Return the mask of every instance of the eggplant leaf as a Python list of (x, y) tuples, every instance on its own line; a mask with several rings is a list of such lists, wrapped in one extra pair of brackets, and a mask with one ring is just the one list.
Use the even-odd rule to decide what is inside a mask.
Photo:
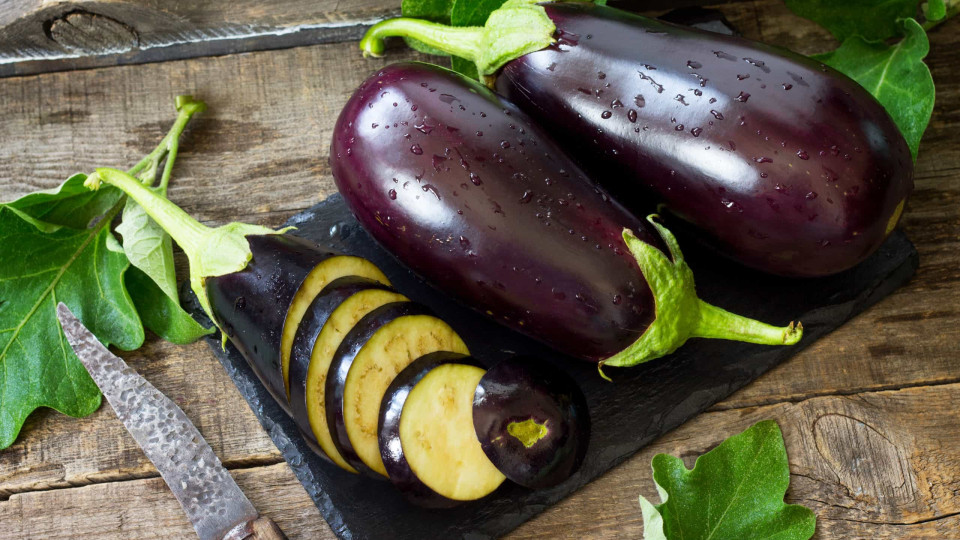
[(929, 50), (929, 44), (925, 31), (915, 19), (908, 19), (901, 22), (904, 39), (892, 45), (881, 42), (871, 42), (855, 36), (847, 39), (837, 50), (814, 57), (855, 80), (877, 98), (897, 124), (906, 139), (914, 159), (916, 159), (920, 140), (930, 120), (935, 100), (935, 88), (931, 73), (923, 61)]
[[(450, 16), (450, 24), (454, 26), (483, 26), (492, 12), (501, 7), (506, 0), (454, 0)], [(454, 56), (451, 60), (452, 69), (472, 79), (480, 79), (475, 62)]]
[(214, 333), (213, 328), (206, 328), (199, 323), (181, 307), (178, 301), (169, 297), (165, 291), (161, 290), (154, 280), (137, 268), (133, 267), (129, 269), (125, 277), (125, 283), (145, 327), (165, 340), (180, 345), (192, 343), (202, 337)]
[(123, 193), (116, 189), (112, 189), (101, 192), (92, 192), (83, 185), (87, 175), (79, 173), (72, 176), (55, 189), (34, 192), (6, 204), (31, 217), (49, 224), (60, 225), (77, 229), (85, 229), (105, 214), (123, 197)]
[(115, 230), (121, 235), (123, 248), (130, 262), (153, 280), (159, 289), (174, 301), (178, 302), (175, 270), (172, 249), (172, 239), (146, 213), (138, 204), (127, 198), (122, 214), (122, 220)]
[(0, 442), (0, 450), (12, 444), (28, 415), (38, 407), (50, 407), (72, 416), (88, 415), (100, 405), (100, 392), (65, 340), (56, 317), (56, 304), (63, 301), (101, 341), (128, 350), (139, 348), (144, 339), (144, 332), (136, 310), (124, 284), (124, 276), (130, 264), (108, 227), (115, 212), (109, 213), (92, 228), (75, 229), (40, 221), (30, 215), (53, 215), (75, 195), (68, 192), (62, 198), (50, 197), (45, 204), (29, 204), (30, 214), (12, 205), (0, 205), (0, 293)]
[(883, 40), (900, 34), (898, 20), (917, 16), (919, 0), (785, 0), (787, 7), (798, 15), (813, 21), (824, 27), (839, 40), (843, 41), (852, 36), (858, 35), (869, 41)]
[(693, 469), (687, 469), (679, 458), (663, 454), (655, 456), (652, 463), (654, 480), (662, 502), (655, 506), (641, 495), (640, 502), (644, 523), (644, 540), (738, 540), (748, 538), (763, 538), (771, 540), (808, 540), (815, 532), (816, 518), (812, 511), (800, 505), (786, 505), (783, 499), (789, 484), (789, 469), (782, 435), (775, 421), (769, 420), (757, 423), (745, 431), (726, 440), (717, 447), (698, 458)]

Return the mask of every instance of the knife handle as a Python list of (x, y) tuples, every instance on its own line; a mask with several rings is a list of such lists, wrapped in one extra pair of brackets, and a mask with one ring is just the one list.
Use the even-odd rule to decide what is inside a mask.
[(270, 518), (264, 516), (260, 516), (255, 519), (241, 524), (234, 528), (224, 536), (223, 540), (288, 540), (284, 533)]

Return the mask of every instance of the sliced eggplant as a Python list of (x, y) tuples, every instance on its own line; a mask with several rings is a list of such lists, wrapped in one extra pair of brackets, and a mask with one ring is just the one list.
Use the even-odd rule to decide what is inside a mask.
[(308, 418), (306, 400), (306, 381), (313, 350), (321, 330), (336, 308), (345, 300), (356, 293), (367, 289), (391, 290), (388, 286), (367, 278), (355, 276), (347, 276), (333, 280), (314, 298), (299, 325), (292, 346), (288, 377), (289, 381), (290, 410), (299, 427), (308, 437), (313, 438), (312, 430)]
[[(308, 359), (304, 361), (301, 355), (295, 354), (291, 362), (291, 399), (293, 415), (304, 432), (310, 433), (321, 453), (339, 466), (351, 472), (357, 472), (342, 456), (333, 441), (333, 437), (326, 417), (326, 382), (331, 362), (344, 336), (370, 311), (385, 304), (406, 301), (406, 297), (380, 286), (353, 292), (333, 308), (313, 343)], [(331, 286), (344, 279), (358, 279), (354, 278), (341, 278), (332, 282)]]
[(340, 257), (336, 253), (325, 250), (306, 240), (287, 235), (252, 235), (247, 237), (253, 257), (243, 270), (225, 275), (206, 277), (205, 287), (210, 303), (213, 317), (275, 399), (287, 410), (281, 367), (280, 336), (289, 307), (299, 288), (317, 266)]
[(367, 314), (346, 335), (333, 357), (326, 382), (326, 414), (336, 447), (349, 464), (358, 470), (369, 474), (386, 476), (386, 471), (381, 458), (377, 433), (380, 405), (388, 387), (400, 371), (416, 359), (431, 352), (446, 351), (469, 354), (467, 347), (453, 329), (445, 322), (433, 316), (425, 306), (410, 302), (398, 302), (384, 305)]
[(461, 503), (442, 496), (422, 482), (412, 471), (405, 457), (399, 431), (400, 420), (404, 404), (411, 390), (433, 369), (444, 364), (454, 363), (481, 366), (471, 357), (457, 353), (442, 351), (429, 354), (419, 358), (402, 370), (389, 386), (381, 404), (378, 432), (381, 457), (390, 480), (408, 499), (420, 506), (435, 508), (448, 508)]
[(312, 268), (298, 288), (287, 306), (280, 345), (280, 365), (283, 373), (280, 381), (283, 385), (283, 399), (277, 399), (284, 404), (289, 397), (289, 361), (293, 342), (300, 322), (313, 300), (329, 283), (338, 278), (348, 276), (355, 276), (368, 278), (389, 286), (390, 282), (386, 277), (373, 263), (358, 257), (341, 255), (326, 259)]
[(578, 470), (585, 456), (590, 436), (590, 418), (585, 398), (578, 384), (564, 372), (545, 360), (527, 357), (513, 357), (492, 367), (480, 380), (473, 398), (473, 419), (476, 436), (489, 460), (512, 481), (529, 488), (545, 488), (561, 483)]
[(491, 493), (504, 482), (506, 476), (495, 467), (484, 452), (473, 428), (473, 401), (475, 389), (486, 371), (478, 366), (456, 363), (445, 363), (430, 370), (410, 390), (404, 401), (400, 415), (398, 433), (403, 455), (413, 476), (438, 495), (453, 501), (467, 501), (479, 499)]

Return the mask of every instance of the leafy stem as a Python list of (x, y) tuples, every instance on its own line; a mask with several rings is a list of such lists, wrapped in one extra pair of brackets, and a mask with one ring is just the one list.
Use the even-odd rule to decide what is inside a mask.
[[(151, 186), (155, 180), (156, 171), (160, 162), (169, 152), (171, 158), (175, 158), (179, 139), (187, 124), (194, 114), (205, 111), (206, 105), (201, 101), (196, 100), (191, 96), (184, 95), (176, 97), (176, 106), (178, 115), (173, 125), (165, 136), (153, 150), (132, 168), (126, 172), (132, 176), (138, 176), (144, 181), (148, 179)], [(169, 158), (164, 171), (164, 177), (169, 182), (169, 170), (173, 166)], [(161, 188), (165, 188), (166, 185), (162, 177), (161, 182)], [(140, 175), (146, 171), (148, 176)]]
[(508, 0), (499, 8), (491, 12), (484, 26), (450, 26), (413, 18), (399, 18), (383, 21), (371, 27), (359, 44), (365, 55), (380, 56), (384, 50), (384, 40), (390, 36), (412, 38), (434, 49), (460, 57), (475, 63), (480, 76), (490, 76), (508, 62), (525, 54), (542, 49), (554, 43), (555, 26), (542, 6), (536, 4), (536, 0)]
[(83, 183), (92, 190), (100, 189), (101, 181), (118, 188), (142, 207), (147, 214), (182, 248), (189, 261), (191, 286), (207, 314), (215, 321), (205, 290), (205, 278), (237, 272), (245, 268), (253, 256), (245, 236), (259, 234), (281, 234), (287, 229), (277, 231), (264, 227), (235, 222), (214, 228), (203, 225), (173, 203), (129, 174), (115, 169), (100, 168)]

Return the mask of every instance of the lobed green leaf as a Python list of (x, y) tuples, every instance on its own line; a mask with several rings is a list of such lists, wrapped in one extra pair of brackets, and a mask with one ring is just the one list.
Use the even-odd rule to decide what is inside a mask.
[[(12, 444), (29, 414), (38, 407), (50, 407), (72, 416), (84, 416), (94, 411), (100, 404), (100, 392), (65, 340), (56, 317), (56, 304), (63, 301), (102, 342), (127, 350), (137, 349), (144, 341), (144, 331), (123, 279), (129, 263), (109, 229), (110, 214), (90, 229), (76, 229), (42, 222), (11, 206), (0, 205), (0, 282), (0, 450)], [(47, 203), (56, 208), (60, 199), (52, 198)], [(29, 206), (43, 213), (45, 206), (38, 204)]]
[(687, 469), (679, 458), (663, 454), (655, 456), (652, 463), (654, 480), (662, 503), (655, 506), (641, 495), (640, 503), (644, 521), (644, 540), (737, 540), (747, 538), (761, 538), (777, 540), (807, 540), (815, 533), (816, 518), (812, 511), (800, 505), (786, 505), (783, 500), (789, 484), (789, 469), (782, 435), (775, 421), (761, 421), (742, 433), (727, 439), (714, 449), (698, 458), (693, 469)]

